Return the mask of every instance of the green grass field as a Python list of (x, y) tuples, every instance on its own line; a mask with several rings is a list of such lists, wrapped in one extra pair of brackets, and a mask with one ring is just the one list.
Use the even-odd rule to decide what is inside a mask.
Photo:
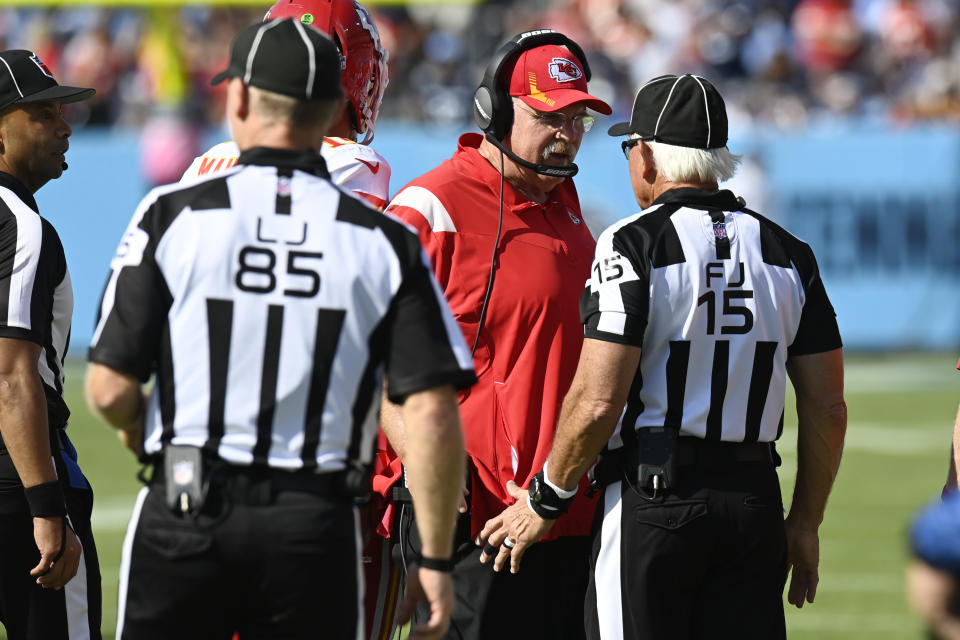
[[(821, 533), (821, 580), (816, 602), (801, 609), (788, 608), (787, 623), (790, 638), (860, 638), (921, 639), (923, 629), (907, 608), (904, 595), (905, 535), (908, 520), (917, 509), (938, 494), (945, 476), (953, 421), (960, 395), (960, 373), (953, 371), (955, 355), (911, 355), (853, 356), (847, 358), (847, 397), (849, 416), (846, 450)], [(73, 412), (69, 431), (80, 453), (80, 461), (97, 494), (93, 519), (102, 566), (104, 601), (104, 638), (114, 638), (116, 599), (121, 546), (127, 520), (139, 485), (135, 477), (137, 462), (119, 443), (111, 430), (92, 419), (82, 399), (82, 363), (76, 361), (68, 369), (68, 401)], [(781, 475), (785, 499), (789, 501), (795, 469), (795, 419), (788, 410), (786, 431), (779, 447), (784, 460)]]

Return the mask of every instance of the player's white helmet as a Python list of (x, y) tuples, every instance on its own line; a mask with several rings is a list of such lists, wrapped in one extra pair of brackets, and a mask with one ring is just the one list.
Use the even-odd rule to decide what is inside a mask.
[(387, 52), (383, 49), (378, 31), (370, 15), (365, 8), (353, 0), (278, 0), (268, 11), (264, 20), (292, 17), (329, 35), (337, 46), (341, 56), (342, 85), (346, 95), (351, 122), (357, 133), (363, 136), (360, 141), (364, 144), (369, 144), (374, 136), (375, 125), (385, 89), (388, 83)]

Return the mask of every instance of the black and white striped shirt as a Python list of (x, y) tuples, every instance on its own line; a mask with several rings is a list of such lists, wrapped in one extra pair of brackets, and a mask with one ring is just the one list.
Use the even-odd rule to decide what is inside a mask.
[(740, 442), (774, 442), (782, 432), (787, 359), (791, 356), (823, 352), (842, 346), (834, 311), (826, 294), (811, 247), (772, 222), (750, 210), (729, 191), (711, 192), (685, 188), (666, 192), (647, 209), (608, 228), (599, 239), (592, 274), (580, 304), (586, 337), (642, 347), (641, 361), (618, 427), (607, 447), (615, 450), (633, 437), (634, 430), (646, 426), (672, 426), (682, 434), (704, 439)]
[(113, 261), (89, 358), (146, 381), (154, 370), (158, 376), (145, 423), (145, 454), (156, 454), (166, 443), (199, 446), (232, 463), (332, 471), (343, 468), (347, 461), (370, 461), (382, 375), (385, 369), (392, 400), (438, 385), (470, 386), (474, 378), (469, 350), (437, 286), (416, 235), (404, 225), (372, 209), (332, 186), (320, 154), (257, 148), (243, 152), (235, 168), (190, 186), (172, 185), (155, 189), (140, 204)]
[(42, 348), (38, 368), (46, 398), (49, 425), (52, 429), (65, 428), (70, 413), (63, 398), (64, 378), (63, 362), (68, 348), (73, 308), (73, 292), (62, 243), (54, 227), (39, 214), (35, 199), (28, 189), (12, 175), (0, 172), (0, 336), (36, 342)]

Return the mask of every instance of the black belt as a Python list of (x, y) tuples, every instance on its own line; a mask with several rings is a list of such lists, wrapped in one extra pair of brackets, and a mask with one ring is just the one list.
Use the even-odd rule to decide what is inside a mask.
[[(346, 486), (346, 473), (342, 471), (319, 473), (304, 471), (293, 471), (257, 465), (239, 465), (226, 463), (218, 460), (212, 461), (204, 459), (204, 471), (211, 487), (217, 487), (234, 495), (243, 495), (249, 492), (257, 493), (264, 490), (269, 492), (284, 491), (293, 491), (311, 493), (320, 495), (349, 497)], [(164, 470), (162, 462), (154, 463), (150, 484), (156, 486), (164, 486)]]
[[(763, 442), (749, 443), (710, 441), (685, 436), (677, 439), (674, 450), (674, 464), (678, 466), (700, 465), (714, 467), (753, 462), (770, 462), (779, 467), (780, 461), (773, 443)], [(605, 478), (604, 486), (621, 479), (624, 471), (631, 472), (637, 468), (636, 455), (624, 454), (623, 450), (616, 450), (603, 456), (597, 467), (605, 467), (593, 473), (596, 478)], [(408, 488), (397, 484), (392, 489), (392, 497), (395, 502), (413, 502)]]
[[(694, 467), (705, 469), (720, 470), (750, 463), (768, 463), (778, 467), (781, 461), (773, 442), (755, 442), (751, 443), (716, 441), (710, 441), (682, 435), (674, 443), (672, 457), (673, 468)], [(626, 450), (618, 449), (602, 453), (595, 466), (590, 469), (589, 474), (591, 495), (613, 483), (627, 478), (636, 479), (639, 461), (639, 452), (635, 446)]]
[(776, 453), (774, 443), (770, 442), (755, 442), (751, 443), (716, 441), (711, 441), (689, 437), (679, 437), (674, 450), (674, 463), (679, 466), (692, 465), (703, 465), (714, 466), (753, 462), (771, 462), (778, 466), (780, 462), (779, 457)]

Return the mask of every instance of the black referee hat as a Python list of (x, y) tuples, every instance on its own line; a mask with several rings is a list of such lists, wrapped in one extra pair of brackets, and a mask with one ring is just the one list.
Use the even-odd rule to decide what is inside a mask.
[(233, 39), (229, 67), (211, 79), (211, 84), (217, 84), (228, 78), (240, 77), (245, 85), (257, 87), (268, 91), (301, 99), (332, 99), (341, 96), (340, 70), (341, 66), (340, 56), (334, 44), (326, 35), (291, 18), (284, 18), (254, 24), (240, 31)]
[(660, 76), (649, 81), (640, 88), (636, 96), (630, 121), (616, 124), (609, 128), (608, 133), (612, 136), (638, 134), (643, 140), (699, 149), (714, 149), (726, 146), (728, 135), (728, 125), (725, 103), (716, 88), (707, 80), (699, 76), (687, 74)]
[(8, 50), (0, 52), (0, 110), (13, 104), (55, 100), (65, 104), (90, 99), (95, 93), (95, 89), (59, 85), (57, 81), (50, 70), (35, 53), (27, 50)]

